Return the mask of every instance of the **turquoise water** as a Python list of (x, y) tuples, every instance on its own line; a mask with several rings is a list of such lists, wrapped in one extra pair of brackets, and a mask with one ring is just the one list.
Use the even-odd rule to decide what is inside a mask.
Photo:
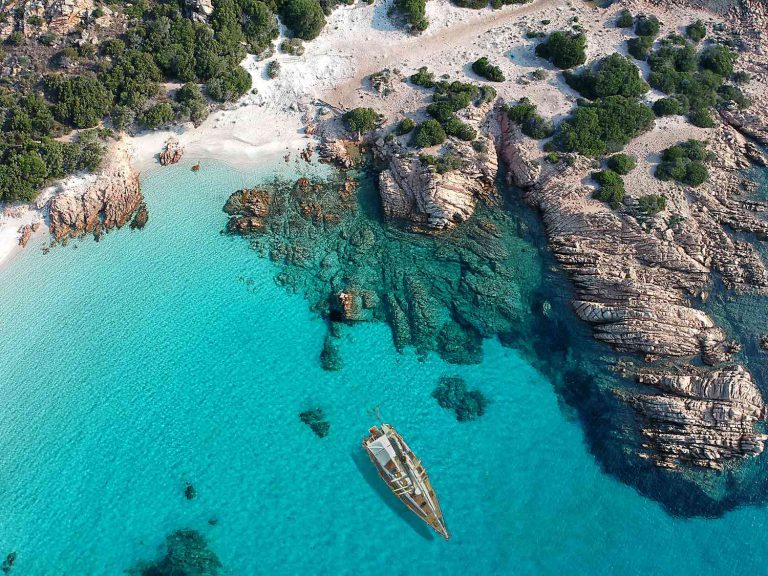
[[(0, 555), (19, 553), (13, 575), (120, 574), (140, 561), (154, 559), (167, 534), (181, 528), (199, 529), (221, 560), (226, 574), (677, 574), (763, 573), (766, 556), (764, 538), (768, 515), (763, 507), (742, 508), (715, 520), (675, 518), (631, 488), (602, 473), (586, 446), (580, 424), (543, 377), (518, 352), (487, 341), (483, 363), (472, 366), (447, 365), (433, 354), (420, 362), (412, 350), (397, 354), (386, 325), (347, 327), (341, 342), (345, 368), (336, 374), (322, 371), (317, 360), (326, 330), (300, 297), (288, 294), (273, 282), (274, 266), (251, 251), (243, 240), (218, 234), (227, 220), (220, 209), (231, 191), (254, 182), (259, 176), (208, 164), (196, 175), (184, 164), (145, 175), (144, 189), (151, 216), (146, 230), (113, 232), (100, 242), (77, 241), (43, 255), (39, 239), (0, 273), (0, 503)], [(368, 409), (377, 405), (424, 460), (440, 497), (452, 538), (448, 543), (431, 536), (383, 489), (358, 444), (371, 422)], [(429, 396), (441, 375), (458, 375), (492, 399), (487, 414), (475, 422), (460, 423)], [(300, 410), (322, 406), (332, 426), (328, 438), (319, 439), (297, 418)], [(185, 500), (185, 482), (194, 484), (198, 498)]]

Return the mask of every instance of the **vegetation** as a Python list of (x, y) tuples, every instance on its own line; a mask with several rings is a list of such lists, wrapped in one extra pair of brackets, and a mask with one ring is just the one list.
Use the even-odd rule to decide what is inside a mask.
[(561, 69), (566, 69), (583, 64), (586, 60), (586, 36), (582, 33), (578, 33), (566, 31), (558, 31), (552, 33), (547, 40), (536, 47), (536, 53), (537, 55), (550, 61), (556, 66)]
[(634, 18), (629, 10), (623, 9), (619, 14), (616, 22), (616, 26), (620, 28), (631, 28), (634, 24)]
[(404, 16), (410, 28), (416, 31), (423, 31), (427, 29), (429, 23), (426, 17), (426, 9), (425, 11), (426, 0), (395, 0), (394, 6), (397, 11)]
[(667, 198), (663, 195), (650, 194), (640, 197), (638, 200), (638, 206), (641, 212), (649, 216), (653, 216), (666, 209), (667, 203)]
[(369, 132), (377, 126), (378, 120), (378, 116), (375, 110), (365, 107), (360, 107), (349, 111), (344, 114), (344, 120), (348, 129), (353, 133), (362, 134)]
[(292, 55), (300, 56), (304, 54), (305, 49), (302, 40), (297, 38), (292, 38), (283, 40), (280, 45), (280, 50), (284, 53)]
[(495, 88), (491, 86), (487, 85), (483, 85), (479, 87), (478, 95), (475, 103), (476, 106), (480, 106), (483, 104), (493, 101), (497, 97), (497, 92)]
[(611, 170), (603, 170), (592, 174), (592, 178), (600, 184), (600, 188), (592, 195), (597, 199), (607, 203), (614, 209), (618, 208), (621, 204), (624, 198), (625, 192), (624, 184), (620, 175)]
[(415, 129), (413, 139), (415, 145), (422, 148), (434, 146), (444, 142), (446, 138), (446, 132), (438, 121), (434, 119), (429, 119), (418, 125)]
[(319, 35), (326, 23), (325, 15), (321, 6), (317, 0), (285, 0), (282, 4), (281, 13), (285, 25), (289, 27), (295, 36), (304, 40), (311, 40), (315, 38)]
[(176, 117), (180, 120), (186, 121), (187, 120), (192, 121), (197, 126), (208, 116), (208, 105), (199, 86), (193, 83), (187, 83), (180, 88), (176, 93), (175, 97), (176, 103)]
[(635, 58), (642, 61), (646, 60), (653, 45), (654, 39), (650, 36), (639, 36), (628, 40), (628, 52)]
[(416, 125), (414, 121), (410, 118), (404, 118), (398, 125), (395, 130), (398, 135), (404, 135), (410, 133), (414, 129)]
[(635, 100), (620, 96), (610, 96), (591, 102), (580, 102), (569, 118), (562, 123), (555, 139), (558, 146), (564, 150), (594, 157), (618, 151), (635, 136), (652, 127), (655, 116), (650, 108)]
[(521, 126), (521, 131), (526, 135), (535, 139), (542, 139), (551, 136), (554, 132), (554, 127), (551, 121), (546, 120), (537, 113), (537, 107), (529, 99), (524, 97), (515, 105), (508, 108), (507, 113), (510, 120)]
[(566, 83), (586, 97), (592, 100), (609, 96), (619, 95), (631, 98), (639, 97), (649, 90), (648, 84), (642, 79), (639, 69), (627, 58), (619, 54), (613, 54), (602, 59), (590, 70), (586, 70), (579, 74), (567, 71), (564, 74)]
[(695, 187), (705, 182), (708, 178), (708, 171), (704, 163), (707, 159), (707, 154), (705, 144), (697, 140), (688, 140), (687, 142), (676, 145), (663, 151), (661, 161), (655, 171), (655, 177), (664, 181), (672, 180)]
[(76, 128), (91, 128), (97, 126), (111, 108), (112, 98), (105, 88), (94, 76), (76, 76), (68, 79), (61, 75), (52, 75), (45, 78), (44, 86), (49, 100), (54, 103), (53, 114), (58, 121), (72, 126)]
[(505, 78), (501, 69), (497, 66), (490, 63), (487, 57), (484, 56), (475, 61), (472, 66), (472, 70), (477, 74), (485, 78), (490, 81), (497, 82), (503, 82)]
[(267, 65), (266, 70), (268, 78), (275, 79), (279, 76), (281, 68), (280, 63), (276, 60), (271, 60)]
[(686, 109), (681, 101), (674, 97), (670, 97), (666, 98), (662, 98), (653, 103), (653, 110), (656, 115), (659, 116), (680, 115), (685, 113)]
[(643, 14), (636, 17), (635, 20), (635, 26), (634, 31), (638, 36), (655, 37), (657, 36), (660, 30), (660, 24), (656, 16), (652, 15), (648, 16)]
[(704, 24), (701, 20), (698, 20), (686, 27), (686, 35), (694, 42), (698, 42), (702, 40), (706, 35), (706, 28)]
[(608, 158), (607, 164), (610, 169), (620, 175), (625, 175), (632, 171), (636, 166), (636, 162), (635, 158), (627, 154), (619, 153)]
[(421, 67), (417, 72), (410, 77), (410, 81), (415, 85), (427, 88), (431, 88), (435, 87), (435, 82), (433, 73), (429, 71), (427, 67)]

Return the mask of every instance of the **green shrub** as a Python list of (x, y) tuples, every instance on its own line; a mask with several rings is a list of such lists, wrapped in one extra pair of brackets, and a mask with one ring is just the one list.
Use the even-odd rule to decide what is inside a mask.
[(429, 23), (426, 17), (426, 9), (425, 11), (426, 0), (395, 0), (394, 5), (395, 9), (404, 16), (410, 28), (416, 31), (423, 31), (427, 29)]
[(711, 128), (715, 126), (715, 123), (708, 109), (706, 108), (697, 108), (691, 110), (688, 114), (688, 120), (695, 126), (702, 128)]
[(141, 115), (140, 120), (142, 125), (148, 129), (156, 129), (169, 123), (174, 119), (174, 113), (170, 104), (166, 102), (162, 102), (154, 105), (145, 110)]
[(686, 34), (692, 41), (697, 42), (703, 39), (706, 35), (706, 28), (704, 24), (701, 20), (697, 20), (697, 21), (687, 26), (686, 30)]
[(58, 39), (58, 35), (53, 31), (49, 31), (40, 35), (37, 41), (46, 46), (52, 46), (56, 43)]
[(629, 54), (638, 60), (644, 61), (648, 56), (653, 45), (654, 40), (652, 36), (641, 36), (629, 39), (627, 42)]
[(187, 83), (178, 90), (175, 95), (175, 99), (177, 103), (176, 112), (178, 121), (192, 121), (196, 127), (208, 116), (208, 106), (198, 84)]
[(395, 131), (399, 135), (404, 135), (410, 133), (415, 127), (415, 122), (410, 118), (404, 118), (398, 125)]
[(271, 60), (267, 65), (266, 70), (268, 78), (275, 79), (279, 76), (281, 68), (280, 63), (276, 60)]
[(377, 125), (378, 117), (376, 111), (370, 108), (362, 107), (350, 110), (345, 113), (343, 118), (348, 129), (352, 132), (358, 134), (362, 134), (372, 131)]
[(446, 138), (446, 134), (443, 128), (437, 120), (433, 119), (430, 119), (423, 122), (416, 127), (413, 138), (414, 142), (417, 146), (422, 148), (429, 147), (443, 143)]
[(502, 71), (499, 67), (494, 65), (489, 62), (488, 58), (484, 56), (475, 61), (472, 66), (472, 70), (477, 74), (485, 78), (490, 81), (497, 82), (503, 82), (505, 78)]
[(661, 161), (654, 173), (655, 177), (663, 181), (672, 180), (695, 187), (705, 182), (708, 178), (708, 171), (704, 163), (707, 157), (706, 147), (703, 142), (695, 140), (688, 141), (669, 148), (663, 151)]
[(433, 88), (435, 85), (434, 74), (429, 71), (427, 67), (421, 67), (415, 74), (411, 75), (410, 80), (413, 84), (423, 87), (428, 88)]
[(642, 79), (639, 69), (627, 58), (617, 53), (615, 53), (602, 59), (590, 70), (586, 70), (579, 74), (566, 71), (564, 75), (566, 83), (586, 97), (593, 100), (599, 98), (616, 95), (628, 97), (638, 97), (646, 93), (649, 89), (648, 84)]
[(732, 80), (737, 84), (748, 84), (751, 80), (751, 76), (748, 72), (744, 71), (736, 71), (732, 76)]
[(300, 56), (304, 54), (305, 50), (303, 43), (300, 39), (296, 38), (291, 39), (286, 39), (281, 42), (280, 46), (280, 50), (284, 53), (293, 55)]
[(685, 114), (686, 110), (680, 100), (674, 97), (670, 97), (666, 98), (662, 98), (653, 103), (653, 112), (658, 116), (664, 116)]
[(520, 126), (523, 133), (528, 136), (535, 139), (543, 139), (551, 136), (554, 132), (554, 127), (551, 121), (546, 120), (537, 113), (537, 107), (528, 98), (524, 97), (515, 105), (508, 108), (507, 112), (509, 119)]
[(704, 50), (700, 58), (700, 63), (703, 68), (709, 70), (722, 77), (730, 77), (733, 73), (733, 65), (736, 59), (736, 54), (725, 46), (719, 45), (712, 45)]
[(325, 16), (321, 6), (317, 0), (285, 0), (282, 4), (281, 11), (283, 22), (292, 32), (295, 36), (304, 40), (311, 40), (315, 38), (319, 35), (326, 23)]
[(630, 155), (619, 153), (608, 158), (607, 162), (608, 168), (620, 175), (625, 175), (632, 171), (636, 166), (636, 159)]
[(114, 129), (120, 131), (127, 129), (135, 120), (135, 114), (133, 110), (126, 106), (120, 106), (118, 105), (113, 108), (110, 114), (111, 121)]
[(65, 78), (59, 74), (45, 77), (45, 88), (49, 98), (54, 104), (54, 116), (61, 122), (69, 124), (77, 128), (90, 128), (96, 126), (112, 107), (112, 97), (97, 78), (90, 76), (75, 76), (71, 78)]
[(634, 18), (629, 10), (623, 9), (619, 14), (616, 22), (616, 26), (620, 28), (629, 28), (633, 26), (634, 22)]
[(478, 96), (475, 102), (475, 106), (480, 106), (484, 104), (492, 101), (496, 98), (497, 94), (496, 89), (492, 86), (488, 85), (482, 85), (479, 89)]
[(561, 69), (566, 69), (583, 64), (586, 60), (586, 36), (582, 33), (578, 33), (563, 31), (552, 32), (547, 40), (536, 47), (536, 53), (537, 55), (550, 61), (556, 66)]
[(639, 36), (644, 36), (653, 37), (657, 36), (660, 30), (660, 23), (656, 16), (652, 15), (643, 15), (636, 16), (635, 21), (635, 26), (634, 31)]
[(7, 36), (5, 40), (5, 44), (9, 46), (23, 46), (26, 42), (24, 35), (21, 31), (14, 31)]
[(663, 195), (649, 194), (638, 198), (638, 206), (641, 212), (649, 216), (653, 216), (666, 209), (667, 203), (667, 198)]
[(618, 208), (624, 199), (625, 191), (623, 180), (619, 174), (610, 170), (603, 170), (592, 174), (592, 178), (600, 184), (600, 188), (594, 193), (593, 197), (610, 205), (613, 209)]
[(611, 152), (619, 151), (627, 143), (638, 134), (652, 127), (655, 117), (651, 109), (635, 100), (619, 96), (611, 96), (591, 103), (582, 101), (570, 116), (562, 123), (556, 136), (556, 143), (562, 150), (576, 152), (588, 156), (598, 156)]
[(252, 80), (250, 74), (238, 65), (233, 67), (220, 75), (210, 79), (206, 84), (209, 95), (215, 100), (222, 102), (229, 101), (235, 101), (248, 92), (252, 86)]
[[(279, 34), (277, 18), (272, 9), (265, 3), (259, 0), (237, 0), (237, 5), (240, 11), (240, 24), (244, 38), (249, 46), (249, 51), (258, 54), (262, 52), (271, 45), (272, 41), (276, 39)], [(297, 50), (303, 51), (303, 46), (300, 39), (284, 40), (283, 44), (288, 43)]]
[(435, 91), (432, 98), (436, 102), (445, 102), (449, 104), (455, 112), (467, 107), (477, 96), (479, 92), (479, 88), (472, 84), (464, 83), (457, 81), (450, 82), (444, 81), (440, 81), (435, 84)]

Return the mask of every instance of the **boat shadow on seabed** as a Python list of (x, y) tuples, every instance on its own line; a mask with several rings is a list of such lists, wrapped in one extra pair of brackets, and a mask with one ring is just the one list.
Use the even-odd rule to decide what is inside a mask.
[(368, 457), (363, 451), (356, 450), (351, 452), (350, 456), (355, 465), (366, 482), (371, 488), (402, 522), (406, 524), (418, 535), (426, 540), (434, 540), (434, 535), (431, 529), (420, 519), (404, 506), (402, 502), (396, 497), (382, 480)]

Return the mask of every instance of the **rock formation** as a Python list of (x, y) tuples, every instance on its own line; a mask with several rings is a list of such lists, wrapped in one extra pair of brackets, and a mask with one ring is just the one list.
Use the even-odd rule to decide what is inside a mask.
[(169, 139), (165, 144), (164, 148), (159, 155), (159, 161), (162, 166), (172, 165), (178, 163), (182, 158), (184, 150), (176, 139)]
[(467, 143), (449, 143), (445, 153), (461, 160), (461, 166), (441, 173), (436, 167), (423, 161), (421, 157), (394, 144), (386, 144), (382, 141), (376, 142), (375, 155), (388, 167), (379, 174), (379, 190), (383, 212), (389, 218), (405, 221), (420, 229), (435, 231), (451, 229), (457, 224), (466, 221), (474, 212), (477, 201), (482, 198), (488, 198), (495, 194), (495, 181), (497, 170), (496, 154), (492, 142), (482, 139), (487, 145), (487, 152), (479, 152)]
[[(524, 187), (524, 199), (540, 211), (553, 254), (574, 283), (576, 315), (593, 326), (594, 337), (622, 352), (639, 354), (662, 365), (655, 371), (638, 371), (637, 382), (650, 388), (648, 393), (618, 392), (641, 416), (645, 441), (640, 453), (660, 466), (675, 467), (683, 463), (718, 469), (734, 458), (760, 454), (766, 437), (755, 432), (755, 424), (765, 416), (763, 400), (749, 373), (740, 365), (715, 367), (731, 360), (736, 348), (727, 342), (725, 332), (704, 312), (693, 307), (691, 299), (705, 297), (712, 271), (719, 272), (726, 287), (738, 291), (768, 292), (768, 271), (753, 246), (732, 236), (727, 230), (748, 231), (766, 239), (768, 223), (756, 215), (766, 207), (734, 200), (729, 192), (739, 185), (739, 149), (718, 152), (711, 183), (692, 189), (674, 186), (667, 190), (670, 203), (685, 219), (671, 223), (659, 221), (649, 225), (628, 205), (614, 210), (592, 198), (593, 187), (581, 184), (591, 169), (591, 160), (574, 156), (556, 166), (546, 166), (536, 181), (527, 155), (530, 143), (503, 121), (507, 115), (501, 114), (500, 157), (505, 160), (512, 181)], [(687, 363), (698, 356), (708, 367), (693, 370)], [(721, 133), (716, 142), (728, 142)]]
[(209, 16), (213, 13), (213, 5), (212, 0), (184, 0), (183, 4), (188, 15), (194, 20), (201, 22), (205, 22)]
[(264, 228), (264, 218), (268, 215), (271, 196), (269, 190), (260, 188), (241, 189), (230, 196), (224, 207), (224, 211), (231, 216), (226, 227), (229, 233), (237, 233), (243, 235), (259, 231)]
[(140, 189), (138, 173), (131, 166), (127, 149), (124, 144), (117, 142), (108, 152), (105, 164), (98, 174), (75, 189), (58, 194), (51, 199), (49, 208), (50, 232), (54, 241), (61, 241), (68, 237), (73, 237), (92, 232), (98, 237), (103, 231), (121, 227), (127, 223), (142, 204), (143, 198)]
[[(49, 31), (62, 35), (68, 34), (86, 18), (94, 10), (94, 0), (0, 0), (0, 14), (14, 15), (19, 23), (24, 34), (28, 37)], [(0, 23), (0, 36), (4, 37), (14, 30), (14, 18), (4, 18)], [(40, 24), (33, 26), (29, 23), (31, 17), (39, 18)]]

